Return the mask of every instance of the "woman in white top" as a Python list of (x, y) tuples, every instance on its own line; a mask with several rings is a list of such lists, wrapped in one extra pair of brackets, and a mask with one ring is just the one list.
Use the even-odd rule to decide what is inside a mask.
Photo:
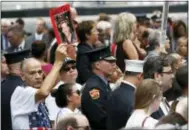
[(58, 107), (61, 108), (58, 113), (57, 116), (55, 123), (55, 124), (61, 119), (71, 114), (76, 114), (81, 113), (78, 108), (80, 106), (81, 102), (80, 90), (78, 90), (78, 89), (74, 84), (68, 83), (66, 84), (60, 85), (57, 90), (53, 91), (51, 95), (56, 98), (55, 99), (55, 100)]
[(158, 120), (155, 119), (149, 116), (154, 112), (157, 111), (159, 107), (161, 99), (162, 99), (162, 93), (160, 89), (160, 86), (155, 80), (151, 79), (146, 79), (144, 80), (143, 80), (139, 87), (137, 89), (135, 95), (135, 109), (134, 111), (128, 120), (126, 124), (126, 129), (134, 127), (141, 127), (149, 129), (153, 129), (158, 121)]

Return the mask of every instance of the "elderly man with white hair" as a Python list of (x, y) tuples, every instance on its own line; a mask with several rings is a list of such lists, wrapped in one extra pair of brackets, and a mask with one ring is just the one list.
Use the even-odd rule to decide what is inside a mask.
[(7, 19), (1, 19), (1, 50), (6, 50), (10, 45), (8, 41), (7, 34), (8, 33), (8, 29), (11, 25), (11, 22)]
[(111, 43), (112, 28), (112, 26), (110, 22), (104, 21), (100, 21), (99, 23), (98, 21), (97, 28), (99, 30), (100, 34), (99, 40), (107, 46)]

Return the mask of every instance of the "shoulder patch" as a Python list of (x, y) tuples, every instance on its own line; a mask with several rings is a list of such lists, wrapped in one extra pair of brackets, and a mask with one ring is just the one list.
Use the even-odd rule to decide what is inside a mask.
[(91, 89), (93, 90), (89, 91), (89, 93), (92, 99), (98, 99), (100, 97), (100, 93), (98, 89)]

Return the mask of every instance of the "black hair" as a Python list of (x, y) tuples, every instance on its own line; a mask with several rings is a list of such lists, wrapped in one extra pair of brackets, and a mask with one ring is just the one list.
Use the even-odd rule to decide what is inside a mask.
[(55, 89), (51, 94), (53, 98), (54, 96), (57, 106), (61, 108), (66, 107), (68, 104), (67, 96), (70, 96), (72, 94), (72, 90), (73, 84), (69, 83), (68, 83), (61, 85), (57, 88), (59, 89)]
[(57, 42), (51, 47), (50, 52), (50, 63), (53, 64), (54, 64), (55, 60), (55, 53), (58, 46), (58, 43)]
[(154, 57), (149, 57), (145, 63), (144, 62), (143, 71), (144, 79), (150, 78), (154, 79), (154, 74), (157, 73), (162, 73), (163, 71), (163, 64), (162, 60), (160, 56), (156, 56)]
[(148, 38), (149, 34), (150, 33), (146, 30), (145, 30), (142, 35), (143, 38)]
[(32, 44), (32, 50), (31, 48), (32, 55), (33, 57), (38, 58), (42, 57), (44, 54), (46, 50), (46, 44), (42, 41), (34, 41)]
[(188, 87), (188, 70), (186, 65), (185, 65), (181, 67), (177, 70), (177, 71), (175, 76), (178, 83), (181, 88), (184, 89), (187, 87)]
[(182, 90), (180, 86), (176, 80), (176, 78), (173, 78), (172, 87), (168, 89), (168, 90), (163, 93), (163, 96), (166, 97), (167, 101), (173, 101), (177, 99), (178, 97), (182, 96), (183, 91)]
[(20, 24), (21, 25), (25, 25), (24, 20), (20, 18), (19, 17), (16, 21), (16, 23)]

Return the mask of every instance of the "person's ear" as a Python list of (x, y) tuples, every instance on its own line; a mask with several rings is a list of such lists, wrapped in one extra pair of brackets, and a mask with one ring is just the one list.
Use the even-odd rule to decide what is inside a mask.
[(141, 78), (141, 74), (137, 74), (136, 76), (139, 81)]
[(140, 73), (139, 76), (139, 80), (144, 79), (143, 73)]
[(95, 68), (98, 70), (100, 70), (100, 62), (98, 61), (95, 63), (94, 64)]
[(22, 80), (25, 81), (25, 76), (23, 72), (21, 70), (20, 75)]
[(69, 101), (73, 100), (70, 98), (72, 97), (67, 95), (66, 98), (67, 96), (67, 101), (71, 102)]
[(154, 74), (154, 78), (161, 86), (162, 81), (161, 80), (161, 75), (159, 73), (155, 72)]
[(85, 36), (88, 40), (90, 35), (89, 34), (85, 34)]
[(174, 68), (177, 70), (179, 67), (178, 63), (174, 65)]

